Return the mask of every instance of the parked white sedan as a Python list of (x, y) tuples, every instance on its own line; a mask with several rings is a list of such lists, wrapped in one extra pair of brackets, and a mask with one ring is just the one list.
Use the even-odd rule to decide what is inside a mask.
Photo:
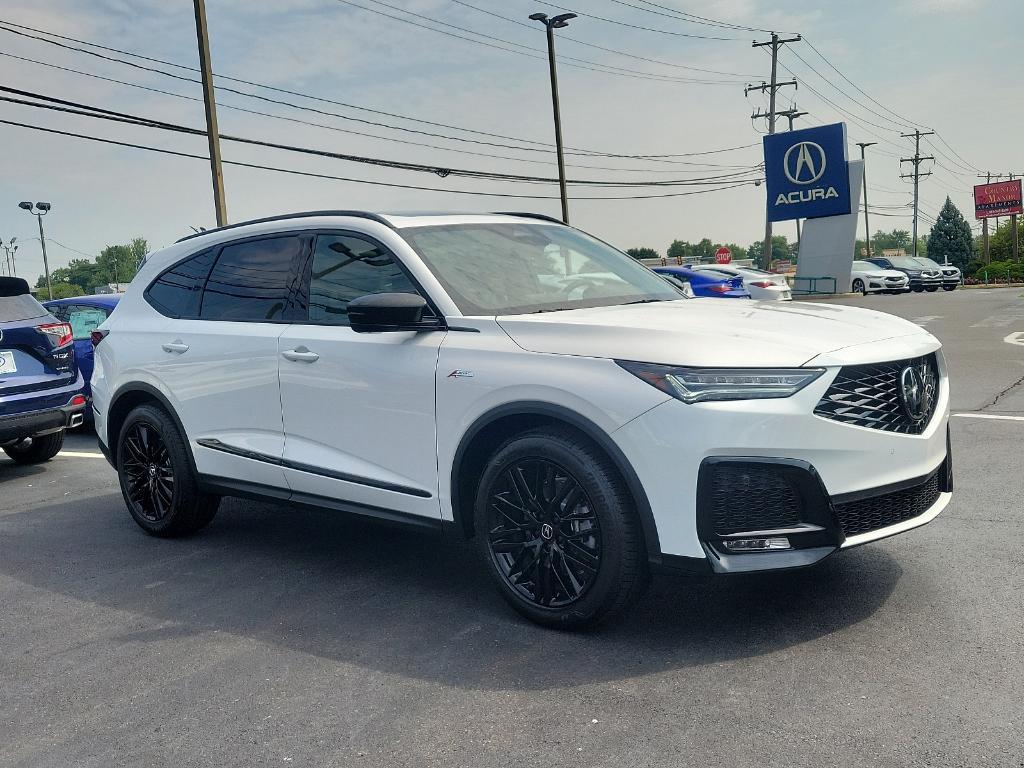
[(730, 265), (709, 264), (692, 266), (694, 270), (720, 274), (727, 277), (741, 277), (753, 300), (778, 300), (787, 301), (792, 299), (792, 293), (788, 282), (784, 276), (750, 267), (735, 267)]
[(864, 294), (885, 292), (890, 293), (902, 293), (911, 291), (908, 276), (903, 272), (891, 269), (886, 269), (870, 262), (864, 261), (854, 261), (852, 266), (851, 279), (851, 292)]

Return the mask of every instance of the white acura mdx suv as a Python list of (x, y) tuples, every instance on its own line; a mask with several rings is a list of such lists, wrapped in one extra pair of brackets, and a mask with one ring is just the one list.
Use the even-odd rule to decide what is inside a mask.
[(652, 567), (731, 573), (807, 566), (843, 549), (911, 529), (935, 518), (952, 496), (947, 430), (949, 389), (939, 341), (915, 324), (874, 311), (815, 303), (741, 302), (684, 298), (673, 286), (620, 251), (554, 220), (532, 215), (386, 215), (340, 211), (296, 214), (234, 225), (192, 236), (149, 256), (118, 307), (97, 333), (93, 397), (96, 429), (134, 521), (153, 536), (191, 534), (211, 522), (222, 496), (253, 497), (352, 513), (475, 539), (502, 596), (529, 619), (562, 628), (593, 624), (635, 601)]

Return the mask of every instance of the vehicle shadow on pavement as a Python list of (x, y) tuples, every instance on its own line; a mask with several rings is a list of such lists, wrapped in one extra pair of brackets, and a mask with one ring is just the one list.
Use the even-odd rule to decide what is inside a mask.
[(334, 515), (227, 499), (209, 529), (183, 541), (148, 538), (130, 519), (119, 495), (112, 494), (81, 504), (70, 501), (0, 518), (0, 574), (102, 608), (126, 611), (171, 625), (110, 637), (108, 642), (126, 644), (213, 631), (232, 634), (327, 659), (454, 686), (484, 689), (543, 689), (630, 678), (672, 669), (764, 655), (821, 637), (866, 619), (887, 601), (902, 573), (897, 563), (880, 547), (851, 550), (808, 570), (752, 576), (657, 576), (640, 604), (628, 614), (591, 632), (574, 634), (541, 629), (519, 618), (501, 601), (471, 546), (444, 544), (414, 533)]

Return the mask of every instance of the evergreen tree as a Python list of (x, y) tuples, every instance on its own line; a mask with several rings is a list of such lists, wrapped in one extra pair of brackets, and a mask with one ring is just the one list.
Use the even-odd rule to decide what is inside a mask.
[(927, 242), (927, 251), (929, 258), (939, 263), (950, 263), (964, 270), (973, 255), (973, 239), (970, 225), (948, 196), (930, 232)]
[(639, 247), (637, 248), (630, 248), (626, 250), (627, 254), (636, 259), (660, 259), (660, 254), (655, 249), (647, 247)]

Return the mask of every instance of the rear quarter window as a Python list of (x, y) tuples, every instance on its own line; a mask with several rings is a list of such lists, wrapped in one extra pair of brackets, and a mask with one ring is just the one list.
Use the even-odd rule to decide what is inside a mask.
[(199, 316), (202, 292), (214, 262), (215, 248), (195, 255), (177, 264), (166, 271), (151, 284), (144, 294), (147, 301), (163, 315), (175, 318), (194, 319)]

